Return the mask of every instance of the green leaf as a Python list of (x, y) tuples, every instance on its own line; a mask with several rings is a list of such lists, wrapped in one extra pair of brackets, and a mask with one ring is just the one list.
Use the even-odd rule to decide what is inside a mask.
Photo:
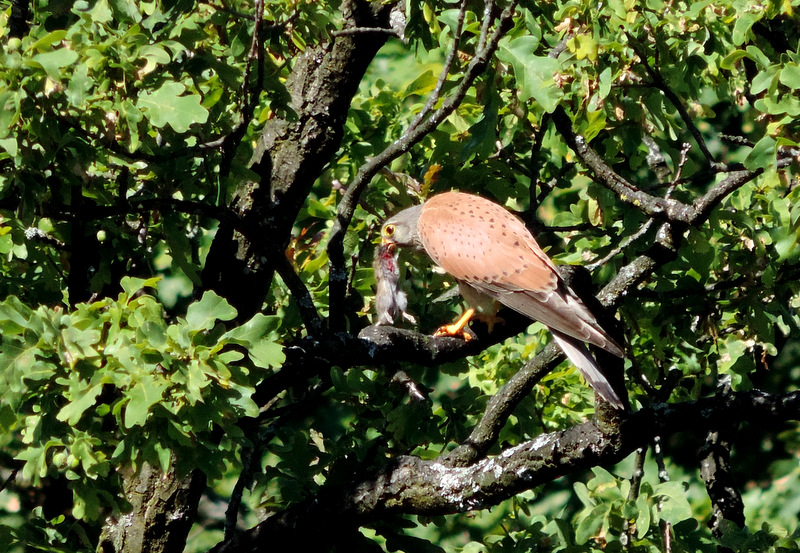
[(754, 24), (761, 19), (763, 15), (763, 10), (754, 11), (745, 11), (742, 13), (738, 13), (736, 17), (732, 34), (732, 41), (734, 45), (738, 46), (744, 43), (748, 38), (751, 29)]
[(78, 54), (74, 51), (67, 48), (60, 48), (53, 51), (34, 55), (32, 59), (42, 66), (49, 77), (56, 81), (60, 81), (62, 76), (60, 70), (63, 67), (69, 66), (75, 63), (78, 58)]
[(224, 338), (236, 341), (248, 347), (260, 340), (266, 335), (277, 332), (281, 324), (281, 318), (277, 316), (269, 316), (261, 313), (257, 313), (248, 321), (244, 324), (232, 329), (225, 334)]
[(779, 256), (779, 261), (786, 261), (800, 256), (800, 229), (781, 237), (774, 244), (775, 249)]
[(587, 487), (583, 482), (577, 482), (572, 486), (578, 498), (583, 504), (586, 507), (593, 507), (597, 504), (591, 496)]
[(779, 79), (781, 83), (792, 89), (800, 89), (800, 67), (792, 64), (793, 65), (787, 65), (782, 68), (780, 72)]
[[(16, 155), (17, 143), (17, 137), (13, 135), (6, 139), (11, 131), (11, 128), (19, 118), (21, 96), (20, 91), (14, 90), (0, 90), (0, 138), (9, 141), (4, 144), (0, 142), (3, 148), (13, 155)], [(14, 152), (9, 151), (13, 148)]]
[(761, 71), (754, 77), (750, 86), (750, 90), (751, 94), (759, 94), (764, 91), (769, 89), (771, 90), (775, 82), (776, 78), (779, 78), (779, 68), (772, 66)]
[(89, 13), (92, 21), (99, 23), (107, 23), (112, 21), (114, 17), (109, 5), (108, 0), (98, 0)]
[(113, 11), (114, 19), (118, 21), (133, 22), (140, 22), (142, 17), (138, 8), (137, 3), (132, 0), (110, 0), (110, 5)]
[(577, 60), (588, 59), (594, 62), (597, 58), (598, 54), (598, 47), (597, 43), (591, 35), (585, 34), (578, 34), (568, 41), (567, 45), (570, 50), (575, 53)]
[(651, 521), (651, 511), (647, 496), (639, 495), (636, 500), (636, 506), (638, 513), (636, 517), (636, 525), (637, 537), (641, 539), (649, 532)]
[(600, 74), (598, 80), (598, 94), (601, 99), (605, 99), (610, 93), (613, 82), (613, 75), (610, 67), (606, 67)]
[(126, 98), (121, 104), (121, 112), (127, 125), (130, 142), (129, 147), (129, 151), (132, 152), (138, 149), (140, 143), (138, 123), (144, 118), (142, 113), (134, 104), (131, 100)]
[(167, 82), (154, 92), (146, 92), (141, 95), (136, 104), (139, 108), (145, 110), (145, 114), (154, 126), (161, 128), (169, 124), (176, 132), (185, 133), (193, 123), (206, 123), (209, 113), (207, 109), (201, 105), (201, 97), (197, 95), (183, 95), (186, 90), (184, 84), (173, 82)]
[(665, 482), (655, 486), (653, 492), (653, 496), (661, 499), (659, 515), (660, 519), (668, 521), (674, 525), (693, 516), (692, 510), (686, 496), (686, 490), (684, 484), (680, 482)]
[(45, 35), (29, 46), (25, 47), (28, 52), (32, 52), (36, 50), (49, 50), (52, 45), (60, 42), (66, 38), (67, 32), (64, 30), (56, 30)]
[(563, 94), (555, 84), (554, 76), (560, 68), (560, 64), (556, 59), (545, 56), (536, 56), (534, 53), (539, 44), (539, 40), (534, 37), (525, 36), (502, 42), (498, 51), (498, 59), (512, 65), (519, 88), (520, 101), (525, 102), (532, 98), (547, 112), (553, 112)]
[(591, 538), (595, 537), (603, 526), (608, 514), (608, 505), (601, 504), (596, 507), (586, 516), (579, 522), (575, 532), (575, 542), (580, 545), (587, 543)]
[(757, 142), (744, 161), (745, 166), (749, 171), (762, 170), (771, 166), (776, 162), (776, 148), (777, 144), (774, 138), (767, 135)]
[(172, 450), (158, 442), (156, 442), (153, 446), (158, 457), (159, 465), (163, 473), (168, 474), (171, 464), (172, 454)]
[(155, 288), (161, 277), (153, 277), (146, 279), (125, 276), (121, 279), (120, 284), (128, 300), (132, 298), (141, 290), (145, 288)]
[(212, 291), (206, 291), (200, 300), (191, 304), (187, 309), (186, 320), (191, 330), (211, 330), (215, 325), (217, 320), (227, 321), (235, 318), (238, 312), (225, 300)]
[(747, 51), (739, 49), (732, 52), (726, 56), (720, 63), (720, 68), (727, 70), (733, 70), (741, 59), (745, 57), (749, 57)]
[(57, 415), (57, 419), (66, 422), (71, 426), (75, 426), (79, 421), (85, 411), (94, 405), (96, 399), (102, 390), (102, 384), (97, 384), (84, 392), (76, 399), (67, 404), (61, 409)]
[(162, 399), (163, 392), (171, 385), (166, 381), (149, 375), (142, 380), (138, 381), (128, 393), (129, 401), (125, 407), (124, 422), (125, 427), (129, 429), (135, 426), (142, 426), (146, 423), (148, 414), (151, 407)]
[(65, 92), (68, 99), (72, 105), (79, 108), (85, 105), (93, 86), (94, 82), (89, 76), (89, 70), (87, 64), (79, 64), (76, 68), (69, 80), (69, 82)]
[(175, 263), (192, 282), (193, 285), (200, 287), (201, 283), (198, 264), (193, 263), (193, 257), (192, 244), (187, 235), (186, 223), (184, 219), (175, 212), (164, 214), (164, 233), (172, 258)]
[(158, 45), (145, 45), (140, 48), (138, 53), (140, 57), (146, 61), (145, 66), (139, 70), (139, 75), (142, 76), (152, 72), (158, 65), (163, 65), (168, 63), (172, 60), (169, 54), (162, 46), (157, 44)]
[(250, 358), (257, 366), (262, 368), (277, 367), (283, 364), (285, 360), (285, 356), (282, 345), (268, 336), (275, 334), (281, 323), (280, 317), (274, 316), (269, 316), (259, 313), (246, 323), (229, 331), (222, 338), (240, 344), (247, 348)]
[(262, 368), (279, 367), (285, 362), (285, 356), (282, 345), (273, 341), (263, 340), (254, 344), (249, 350), (250, 357), (257, 366)]
[(13, 157), (16, 157), (18, 152), (18, 143), (16, 137), (10, 137), (6, 138), (0, 139), (0, 147)]
[(408, 85), (405, 90), (405, 94), (409, 96), (414, 95), (425, 95), (431, 92), (437, 84), (438, 78), (432, 71), (429, 70), (424, 72)]

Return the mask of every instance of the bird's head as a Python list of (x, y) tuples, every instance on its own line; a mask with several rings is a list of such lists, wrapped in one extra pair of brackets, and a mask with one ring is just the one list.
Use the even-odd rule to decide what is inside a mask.
[(405, 247), (412, 247), (416, 249), (422, 250), (423, 248), (418, 232), (418, 222), (423, 206), (424, 205), (418, 205), (406, 209), (396, 214), (386, 221), (382, 227), (381, 232), (381, 243), (385, 245)]

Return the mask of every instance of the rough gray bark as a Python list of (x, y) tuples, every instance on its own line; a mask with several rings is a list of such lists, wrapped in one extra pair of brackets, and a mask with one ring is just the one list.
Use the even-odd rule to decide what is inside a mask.
[[(246, 320), (260, 309), (290, 237), (291, 227), (313, 184), (340, 144), (348, 109), (368, 66), (389, 35), (378, 33), (341, 35), (326, 43), (310, 47), (295, 61), (286, 86), (291, 95), (292, 119), (273, 118), (264, 128), (251, 162), (259, 180), (241, 183), (230, 206), (240, 219), (236, 223), (226, 219), (221, 223), (203, 272), (203, 289), (213, 289), (238, 310), (240, 320)], [(98, 550), (104, 553), (163, 552), (182, 551), (206, 479), (199, 472), (180, 479), (172, 471), (165, 475), (155, 468), (146, 467), (140, 473), (127, 476), (123, 485), (134, 510), (118, 519), (109, 519), (104, 527)], [(388, 3), (351, 0), (343, 2), (342, 9), (346, 27), (389, 28), (389, 12), (396, 2)]]
[(172, 470), (167, 474), (145, 462), (138, 474), (127, 474), (124, 479), (124, 489), (125, 497), (132, 507), (131, 511), (116, 517), (107, 518), (96, 550), (101, 553), (144, 552), (168, 552), (183, 551), (188, 533), (194, 521), (198, 502), (205, 487), (205, 477), (199, 470), (184, 478), (180, 478)]
[[(291, 228), (315, 181), (340, 145), (349, 106), (368, 66), (387, 38), (388, 34), (375, 32), (338, 35), (329, 42), (309, 48), (297, 58), (286, 86), (292, 98), (290, 106), (294, 113), (292, 118), (275, 117), (265, 125), (251, 160), (251, 168), (258, 176), (258, 180), (242, 183), (236, 192), (231, 206), (241, 219), (241, 225), (222, 224), (217, 234), (203, 273), (204, 289), (213, 289), (238, 310), (240, 320), (246, 320), (260, 309), (279, 263), (276, 257), (282, 255), (290, 237)], [(346, 28), (389, 28), (389, 12), (394, 3), (352, 1), (344, 2), (342, 8)]]
[(651, 442), (655, 436), (667, 436), (682, 432), (694, 433), (746, 420), (768, 429), (797, 418), (800, 411), (800, 393), (773, 395), (755, 391), (729, 394), (678, 404), (661, 404), (632, 414), (620, 424), (619, 431), (607, 432), (596, 421), (589, 421), (563, 431), (549, 433), (504, 450), (494, 457), (483, 457), (465, 466), (449, 466), (440, 459), (425, 460), (412, 456), (403, 456), (370, 473), (354, 472), (352, 482), (329, 487), (323, 493), (273, 516), (234, 539), (219, 544), (212, 553), (266, 552), (275, 549), (275, 544), (291, 544), (295, 547), (334, 547), (338, 539), (355, 531), (359, 524), (396, 513), (428, 515), (449, 514), (488, 508), (523, 491), (528, 490), (568, 473), (602, 464), (612, 464)]

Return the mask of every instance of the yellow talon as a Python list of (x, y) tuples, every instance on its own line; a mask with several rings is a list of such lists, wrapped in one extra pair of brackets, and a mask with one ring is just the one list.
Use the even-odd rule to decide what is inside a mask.
[(475, 313), (475, 309), (471, 308), (466, 310), (458, 321), (452, 324), (441, 326), (433, 335), (437, 337), (444, 336), (452, 336), (450, 337), (461, 336), (466, 342), (473, 338), (469, 333), (464, 331), (464, 329)]

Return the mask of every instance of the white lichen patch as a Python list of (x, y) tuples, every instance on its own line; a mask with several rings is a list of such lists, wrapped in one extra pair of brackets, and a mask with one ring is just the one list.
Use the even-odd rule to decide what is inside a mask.
[(457, 506), (460, 510), (465, 511), (478, 505), (480, 503), (472, 496), (480, 491), (480, 487), (474, 480), (474, 472), (472, 468), (468, 467), (449, 467), (439, 463), (433, 463), (430, 468), (434, 472), (440, 475), (438, 483), (438, 487), (443, 498), (449, 502)]

